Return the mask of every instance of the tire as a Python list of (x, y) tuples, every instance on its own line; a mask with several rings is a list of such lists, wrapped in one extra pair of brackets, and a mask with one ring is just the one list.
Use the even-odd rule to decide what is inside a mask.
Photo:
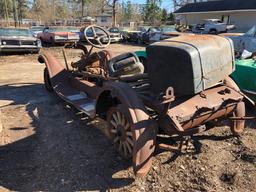
[(40, 50), (41, 49), (34, 51), (31, 52), (31, 54), (39, 54)]
[(210, 29), (209, 32), (209, 34), (216, 35), (217, 35), (217, 30), (215, 29)]
[(50, 46), (54, 46), (55, 44), (54, 40), (51, 36), (50, 41)]
[(44, 83), (45, 87), (48, 92), (53, 92), (53, 88), (51, 83), (49, 73), (47, 68), (45, 68), (44, 71)]
[(134, 143), (131, 128), (132, 123), (130, 121), (128, 117), (125, 112), (123, 105), (120, 104), (120, 105), (113, 107), (110, 108), (107, 113), (107, 120), (109, 124), (108, 132), (115, 149), (120, 155), (123, 159), (128, 160), (132, 158), (133, 154), (133, 149)]
[(138, 38), (138, 45), (143, 45), (143, 40), (140, 38)]
[(40, 39), (42, 47), (46, 46), (45, 45), (45, 42), (43, 41), (41, 37), (38, 39)]

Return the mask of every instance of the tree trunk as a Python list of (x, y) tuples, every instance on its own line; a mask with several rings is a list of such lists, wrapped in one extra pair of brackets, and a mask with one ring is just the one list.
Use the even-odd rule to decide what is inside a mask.
[(16, 0), (13, 0), (13, 10), (14, 24), (16, 28), (17, 26), (17, 13), (16, 4)]
[(7, 26), (9, 26), (10, 25), (9, 20), (9, 15), (8, 11), (7, 4), (6, 0), (4, 1), (5, 7), (5, 19), (7, 22)]
[(112, 16), (112, 26), (115, 27), (116, 27), (116, 6), (117, 0), (113, 0), (113, 2), (112, 9), (113, 7), (112, 13), (113, 11)]
[(82, 8), (81, 12), (83, 18), (84, 16), (84, 0), (81, 0), (81, 10)]

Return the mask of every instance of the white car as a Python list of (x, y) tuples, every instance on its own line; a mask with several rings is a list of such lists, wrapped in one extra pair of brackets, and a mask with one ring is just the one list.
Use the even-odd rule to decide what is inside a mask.
[(223, 32), (227, 32), (227, 31), (235, 28), (235, 26), (233, 25), (228, 25), (225, 23), (224, 23), (219, 19), (204, 19), (206, 20), (202, 20), (202, 22), (196, 25), (192, 28), (192, 32), (196, 33), (211, 34), (218, 34)]
[(46, 27), (42, 26), (32, 26), (30, 29), (31, 33), (32, 31), (33, 36), (37, 38), (37, 36), (38, 34), (43, 32), (43, 29)]
[(121, 35), (120, 31), (117, 27), (113, 27), (109, 29), (108, 30), (110, 34), (110, 37), (111, 43), (114, 42), (112, 43), (116, 42), (119, 42), (121, 39)]

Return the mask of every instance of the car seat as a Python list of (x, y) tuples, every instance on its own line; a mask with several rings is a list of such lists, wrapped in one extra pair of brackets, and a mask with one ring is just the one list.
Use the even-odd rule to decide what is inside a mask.
[(142, 74), (144, 73), (144, 68), (143, 64), (139, 61), (139, 59), (135, 53), (129, 52), (128, 52), (112, 58), (108, 61), (108, 68), (109, 76), (113, 77), (130, 76)]

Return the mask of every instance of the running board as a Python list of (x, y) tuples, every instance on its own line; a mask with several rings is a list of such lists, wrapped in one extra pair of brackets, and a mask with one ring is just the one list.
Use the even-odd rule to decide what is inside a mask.
[(80, 92), (81, 93), (77, 93), (71, 94), (67, 96), (61, 96), (64, 100), (72, 105), (79, 110), (83, 112), (91, 118), (93, 118), (95, 116), (96, 106), (96, 100), (89, 98), (86, 93)]

